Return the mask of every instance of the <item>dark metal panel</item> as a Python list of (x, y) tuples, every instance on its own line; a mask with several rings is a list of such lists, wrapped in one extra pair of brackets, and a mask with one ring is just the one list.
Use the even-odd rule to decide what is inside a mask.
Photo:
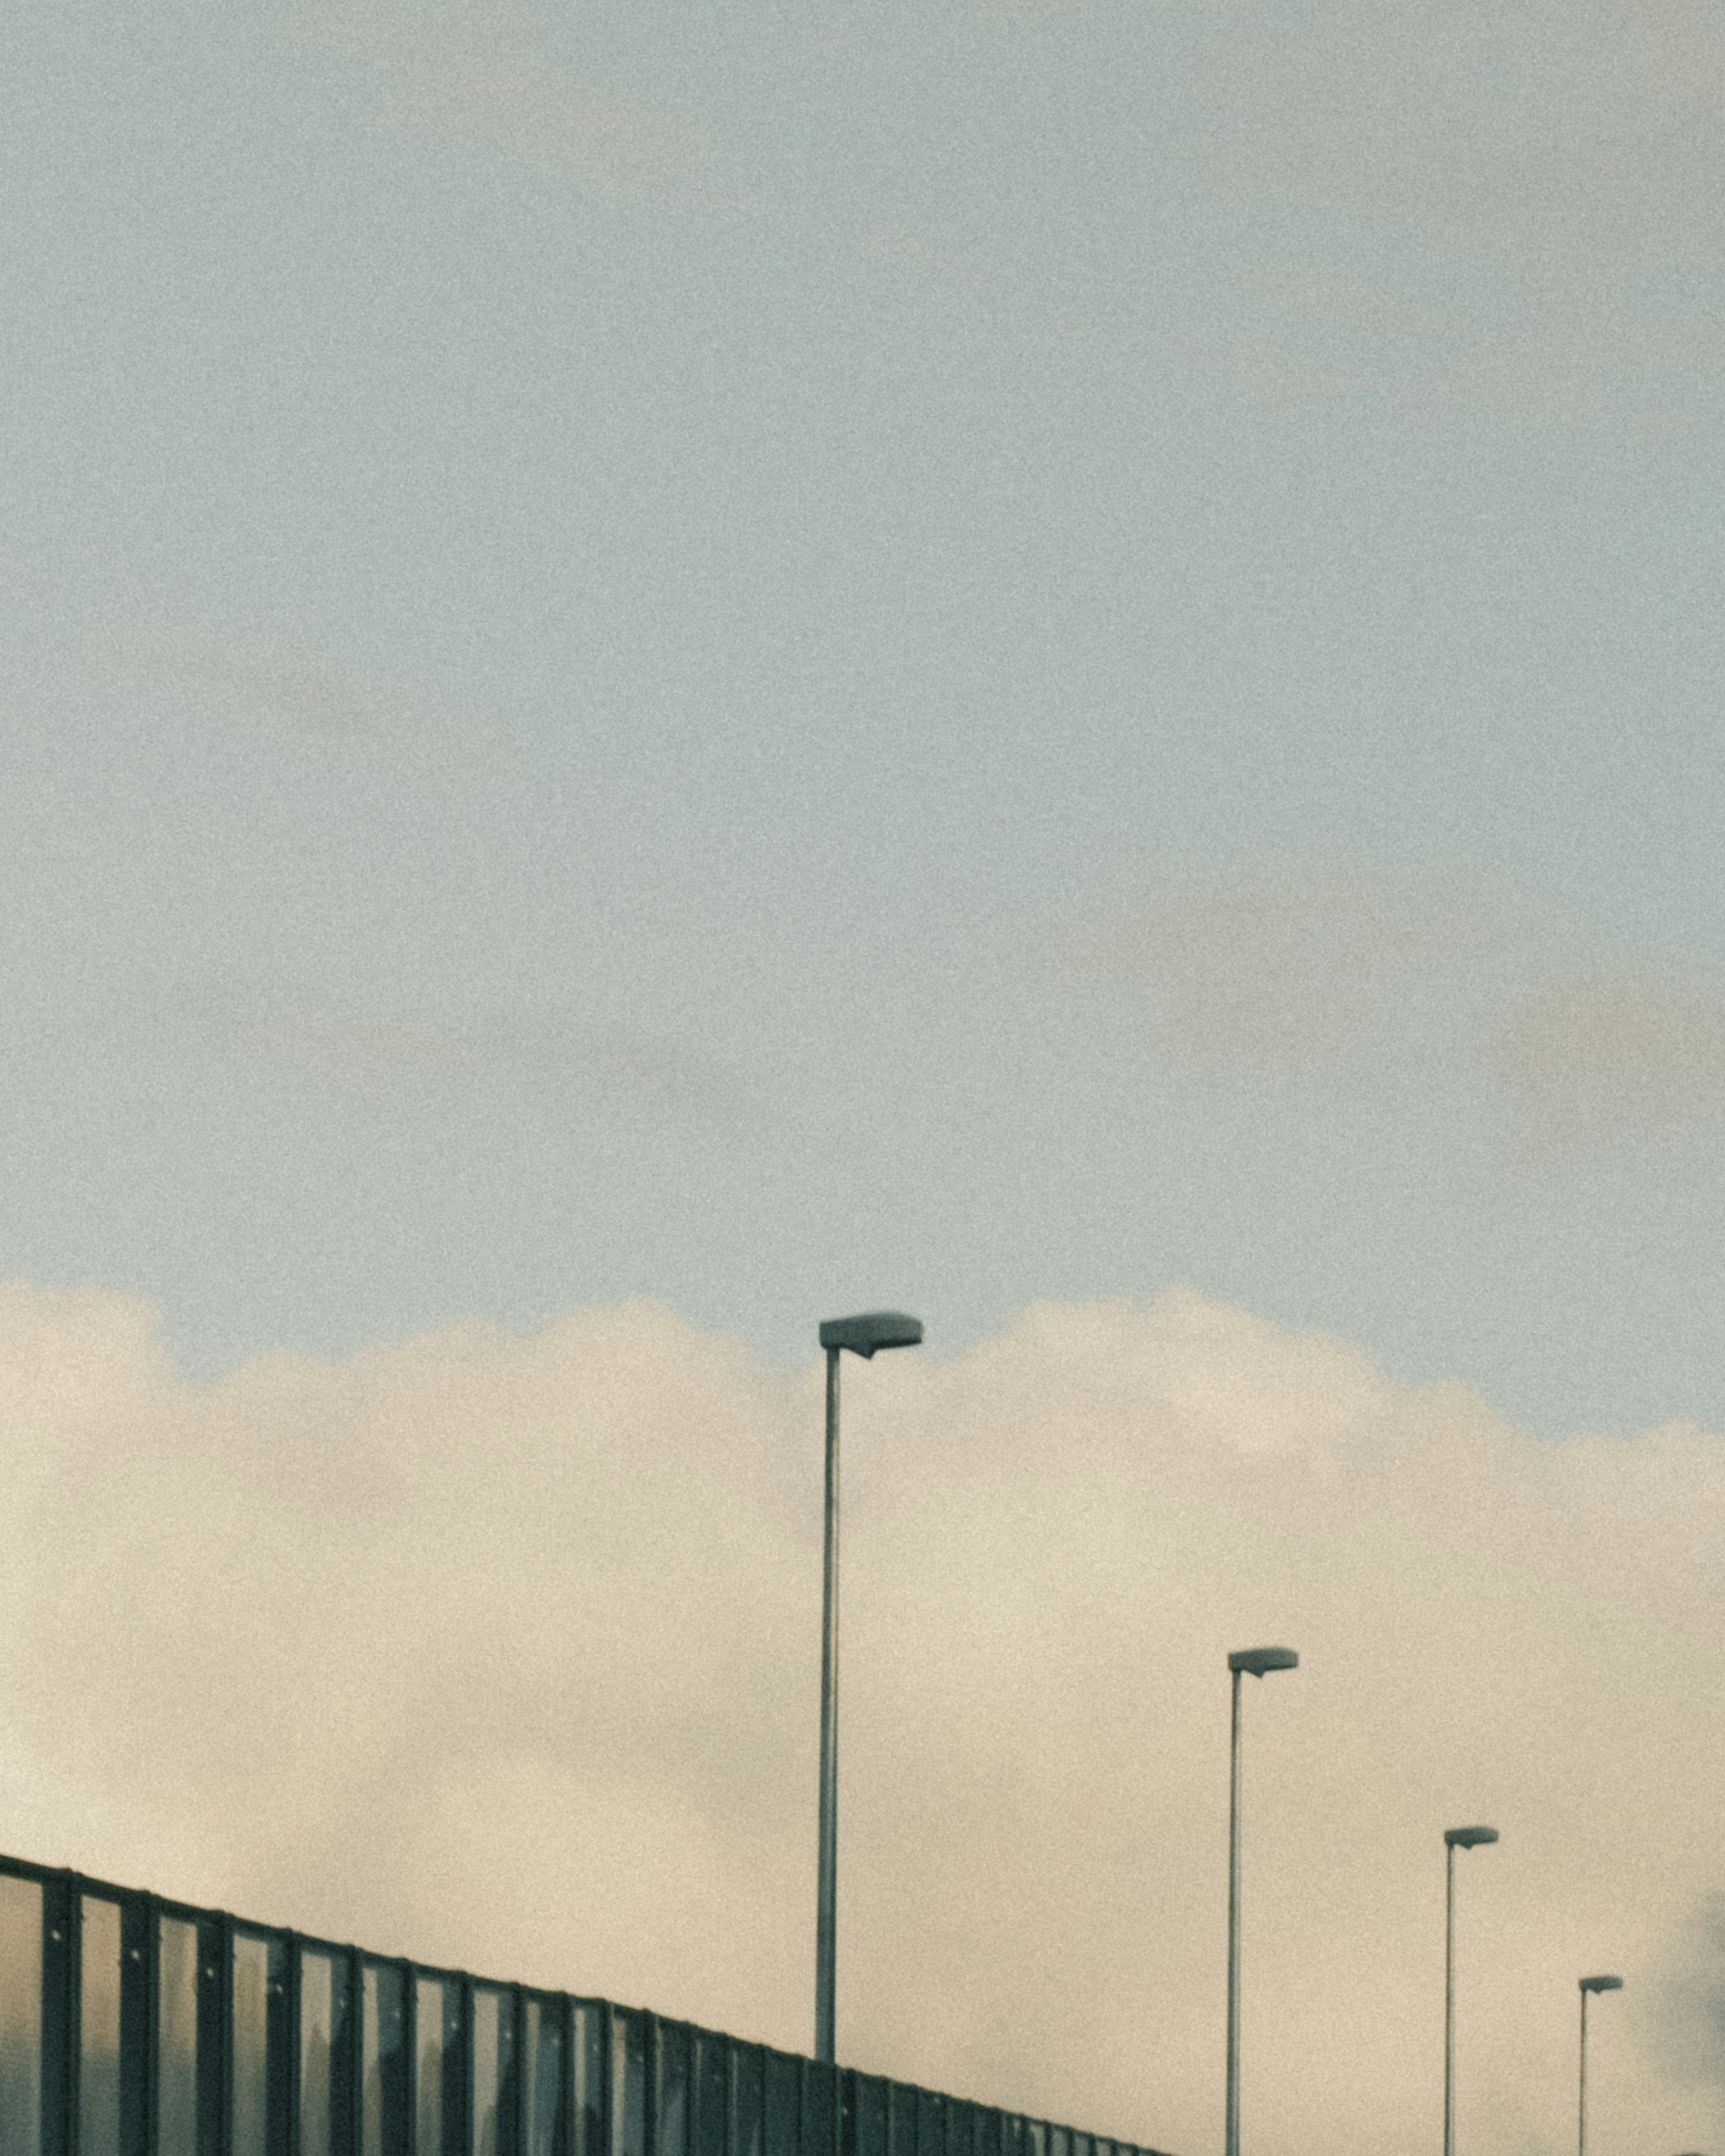
[(402, 2074), (404, 2110), (400, 2156), (419, 2156), (418, 2123), (420, 2071), (418, 2055), (418, 2006), (416, 1982), (412, 1967), (404, 1961), (399, 1964)]
[(498, 2097), (498, 2156), (524, 2156), (522, 2124), (522, 2050), (524, 2027), (524, 1999), (520, 1985), (512, 1985), (502, 1993), (500, 2001), (500, 2075)]
[(129, 1897), (121, 1903), (119, 2111), (119, 2146), (121, 2156), (155, 2156), (155, 2117), (157, 1932), (151, 1897)]
[(648, 2152), (655, 2151), (659, 2128), (660, 2043), (659, 2033), (661, 2024), (659, 2017), (649, 2011), (643, 2011), (639, 2017), (644, 2033), (645, 2050), (644, 2054), (644, 2145)]
[[(522, 2156), (524, 2098), (523, 2051), (525, 2035), (526, 2002), (520, 1985), (512, 1985), (501, 1991), (499, 2000), (499, 2054), (496, 2120), (496, 2156)], [(482, 2126), (475, 2146), (477, 2156), (485, 2156)]]
[(232, 1924), (225, 1916), (213, 1913), (201, 1919), (198, 1928), (199, 1973), (198, 2048), (198, 2156), (229, 2156), (233, 2082), (232, 2033)]
[(604, 2003), (560, 1996), (545, 2002), (541, 2041), (547, 2044), (544, 2069), (553, 2079), (557, 2093), (549, 2111), (553, 2138), (543, 2146), (529, 2150), (528, 2156), (603, 2156), (609, 2145), (608, 2061), (610, 2057), (609, 2008)]
[(730, 2076), (731, 2109), (728, 2156), (764, 2156), (763, 2053), (759, 2046), (732, 2041), (730, 2048)]
[(428, 1970), (416, 1966), (411, 1971), (408, 1989), (413, 2005), (413, 2156), (464, 2156), (464, 2137), (469, 2130), (465, 2065), (467, 2029), (465, 2009), (468, 1979), (459, 1975)]
[(890, 2156), (918, 2156), (916, 2092), (911, 2087), (894, 2082), (886, 2084), (888, 2146)]
[(413, 2086), (412, 1988), (405, 1964), (367, 1960), (362, 1967), (362, 2071), (363, 2081), (362, 2156), (409, 2156)]
[[(331, 2104), (331, 2056), (333, 2048), (333, 1980), (326, 1959), (311, 1943), (295, 1933), (288, 1941), (288, 2040), (294, 2156), (322, 2156), (328, 2138)], [(331, 1997), (324, 1998), (326, 1975)]]
[(573, 2145), (573, 2075), (569, 2071), (569, 2039), (578, 2010), (567, 1999), (550, 1999), (531, 1991), (521, 2005), (521, 2156), (566, 2156)]
[(443, 2156), (470, 2156), (473, 2147), (472, 2038), (474, 1987), (472, 1979), (464, 1974), (456, 1983), (444, 1982), (444, 2113)]
[(610, 2100), (610, 2156), (648, 2156), (649, 2017), (636, 2010), (612, 2008), (608, 2087)]
[(834, 2065), (807, 2058), (802, 2061), (802, 2102), (799, 2138), (803, 2156), (837, 2156), (838, 2121), (838, 2074)]
[(473, 1982), (468, 1993), (467, 2102), (471, 2122), (466, 2148), (475, 2156), (516, 2156), (518, 2095), (515, 2035), (520, 1994), (513, 1989)]
[[(554, 2035), (554, 2050), (547, 2067), (557, 2076), (556, 2156), (607, 2156), (612, 2136), (608, 2067), (612, 2054), (611, 2010), (605, 2002), (562, 1998), (546, 2003), (544, 2030)], [(554, 2156), (552, 2150), (535, 2148), (529, 2156)]]
[(946, 2156), (975, 2156), (978, 2125), (978, 2110), (975, 2103), (950, 2097), (947, 2103), (947, 2128)]
[(267, 1939), (266, 2030), (266, 2146), (269, 2156), (297, 2156), (298, 2044), (298, 1960), (290, 1934), (272, 1934)]
[[(557, 2026), (565, 2033), (558, 2038), (557, 2068), (563, 2080), (557, 2111), (558, 2138), (554, 2156), (606, 2156), (610, 2144), (609, 2111), (607, 2093), (607, 2063), (610, 2056), (609, 2008), (601, 2001), (566, 1999), (556, 2002)], [(553, 2156), (553, 2151), (536, 2144), (530, 2148), (526, 2156)], [(543, 2010), (548, 2016), (554, 2011), (549, 2000)]]
[(838, 2075), (836, 2106), (838, 2156), (855, 2156), (855, 2086), (857, 2076), (854, 2070), (840, 2069)]
[(359, 2156), (359, 1973), (357, 1955), (350, 1950), (331, 1955), (332, 2036), (330, 2064), (330, 2156)]
[(42, 2007), (42, 2156), (74, 2156), (77, 2124), (78, 2038), (80, 1984), (80, 1891), (76, 1876), (67, 1871), (54, 1877), (45, 1885)]
[(763, 2156), (799, 2156), (800, 2109), (800, 2061), (797, 2057), (770, 2049), (762, 2050)]
[(888, 2156), (888, 2092), (886, 2085), (875, 2076), (857, 2074), (854, 2077), (850, 2147), (845, 2156)]
[[(497, 2156), (524, 2156), (524, 2076), (525, 1999), (521, 1986), (513, 1984), (501, 1994), (499, 2006), (500, 2021), (499, 2039), (500, 2051), (497, 2123)], [(477, 2156), (487, 2156), (482, 2148)]]
[(556, 2136), (562, 2124), (563, 2102), (561, 2089), (551, 2098), (550, 2146), (547, 2148), (544, 2124), (546, 2097), (541, 2078), (543, 2069), (542, 2026), (545, 2017), (559, 2009), (536, 1994), (525, 1994), (522, 1999), (520, 2071), (521, 2156), (556, 2156)]
[(727, 2068), (729, 2046), (725, 2037), (703, 2030), (692, 2031), (693, 2061), (691, 2077), (692, 2108), (690, 2141), (691, 2156), (726, 2156), (726, 2138), (730, 2105)]
[(655, 2018), (652, 2113), (652, 2146), (655, 2156), (689, 2156), (691, 2064), (691, 2029), (687, 2024)]

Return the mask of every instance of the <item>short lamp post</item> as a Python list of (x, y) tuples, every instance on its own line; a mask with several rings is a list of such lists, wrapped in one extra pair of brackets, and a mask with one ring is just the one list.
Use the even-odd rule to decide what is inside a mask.
[(867, 1360), (880, 1350), (921, 1344), (924, 1333), (921, 1322), (900, 1312), (869, 1312), (820, 1323), (818, 1338), (826, 1355), (826, 1399), (823, 1620), (815, 2022), (815, 2057), (823, 2063), (835, 2064), (836, 1863), (838, 1770), (839, 1448), (839, 1357), (846, 1349)]
[(1443, 2156), (1454, 2156), (1454, 1895), (1455, 1851), (1496, 1844), (1499, 1839), (1498, 1831), (1490, 1826), (1475, 1825), (1446, 1830), (1444, 1837), (1446, 1850)]
[(1579, 1979), (1580, 2003), (1578, 2128), (1578, 2156), (1587, 2156), (1587, 2119), (1588, 2010), (1589, 1995), (1622, 1989), (1623, 1979), (1609, 1974)]
[(1273, 1646), (1234, 1651), (1227, 1657), (1231, 1682), (1230, 1830), (1224, 2156), (1239, 2156), (1240, 1916), (1240, 1679), (1244, 1673), (1260, 1678), (1266, 1674), (1298, 1667), (1299, 1656), (1294, 1650)]

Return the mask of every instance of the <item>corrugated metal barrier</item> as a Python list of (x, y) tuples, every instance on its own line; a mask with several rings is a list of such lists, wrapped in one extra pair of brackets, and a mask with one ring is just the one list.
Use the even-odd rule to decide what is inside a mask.
[(0, 1856), (0, 2156), (1156, 2156), (1156, 2152), (817, 2062), (607, 2002), (503, 1984), (362, 1951)]

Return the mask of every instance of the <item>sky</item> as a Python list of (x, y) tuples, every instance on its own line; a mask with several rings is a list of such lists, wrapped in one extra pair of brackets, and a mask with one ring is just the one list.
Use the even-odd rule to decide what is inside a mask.
[[(919, 1313), (932, 1375), (880, 1380), (952, 1389), (968, 1428), (1004, 1358), (1028, 1357), (1052, 1506), (1093, 1385), (1118, 1386), (1117, 1468), (1134, 1491), (1166, 1460), (1158, 1383), (1077, 1370), (1192, 1321), (1197, 1394), (1254, 1401), (1255, 1374), (1312, 1353), (1369, 1373), (1398, 1433), (1360, 1484), (1508, 1608), (1431, 1586), (1409, 1637), (1501, 1676), (1492, 1624), (1542, 1639), (1598, 1712), (1589, 1776), (1645, 1794), (1641, 1677), (1570, 1670), (1569, 1602), (1541, 1603), (1541, 1549), (1688, 1490), (1702, 1520), (1725, 1424), (1725, 927), (1716, 869), (1725, 565), (1725, 35), (1704, 0), (14, 0), (0, 74), (0, 1275), (66, 1399), (29, 1414), (0, 1403), (16, 1478), (39, 1434), (74, 1507), (79, 1400), (155, 1402), (125, 1471), (171, 1466), (233, 1409), (280, 1502), (338, 1401), (387, 1368), (411, 1392), (456, 1342), (498, 1367), (566, 1354), (570, 1383), (615, 1381), (658, 1430), (691, 1368), (742, 1457), (807, 1418), (818, 1321), (848, 1308)], [(762, 1912), (808, 1853), (783, 1841), (764, 1709), (733, 1818), (678, 1780), (694, 1740), (669, 1717), (644, 1735), (643, 1801), (732, 1928), (746, 1843)], [(153, 1842), (106, 1768), (59, 1755), (20, 1705), (18, 1770), (85, 1826), (54, 1851), (137, 1852), (142, 1882), (270, 1884), (261, 1834)], [(1238, 1580), (1194, 1495), (1189, 1590), (1217, 1616), (1201, 1653), (1336, 1623), (1371, 1538)], [(1657, 1894), (1594, 1850), (1660, 1999), (1698, 1999), (1725, 1877), (1686, 1844)], [(1141, 1998), (1124, 1976), (1088, 2003), (1050, 2088), (1107, 2097), (1118, 2132), (1195, 2148), (1214, 2078), (1135, 2080), (1085, 2017)], [(1661, 1573), (1706, 1556), (1656, 1504), (1608, 1599), (1681, 1665), (1717, 1656), (1700, 1599), (1673, 1612)], [(1645, 2005), (1641, 2073), (1687, 2137), (1721, 2138), (1716, 2035), (1681, 2040)], [(1096, 1622), (1081, 1500), (1036, 1618), (997, 1581), (1000, 1637), (1046, 1624), (1050, 1671)], [(1581, 1911), (1502, 1851), (1470, 1860), (1469, 1882), (1531, 1953)], [(738, 1948), (703, 2017), (797, 2035), (780, 1977)], [(1475, 1435), (1473, 1510), (1440, 1532), (1431, 1399)], [(558, 1979), (673, 2007), (678, 1958), (614, 1958)], [(1005, 1460), (974, 1492), (978, 1550), (1019, 1576)], [(950, 2082), (947, 2053), (877, 2004), (874, 2056)], [(1659, 1741), (1700, 1762), (1712, 1742), (1699, 1683), (1677, 1688)], [(269, 1540), (223, 1575), (269, 1600), (310, 1545)], [(403, 1578), (434, 1571), (416, 1499), (385, 1537)], [(1098, 1926), (1106, 1828), (1058, 1876)], [(996, 2035), (952, 2033), (983, 2095), (1015, 2074)], [(1101, 1709), (1068, 1731), (1096, 1784), (1116, 1740)], [(1266, 1744), (1302, 1725), (1277, 1679), (1251, 1702)], [(443, 1952), (434, 1903), (365, 1906)], [(483, 1681), (450, 1641), (429, 1663), (452, 1702)], [(1409, 1676), (1402, 1732), (1454, 1726)], [(1291, 2096), (1284, 2145), (1340, 2147)], [(508, 1449), (513, 1409), (475, 1409), (475, 1447)], [(782, 1706), (808, 1672), (726, 1677)], [(446, 1518), (453, 1610), (478, 1584)], [(1505, 2092), (1502, 2150), (1545, 2146)], [(1554, 1824), (1574, 1776), (1514, 1799)], [(1022, 1765), (1057, 1817), (1071, 1802), (1053, 1767)], [(236, 1611), (209, 1652), (266, 1651)]]

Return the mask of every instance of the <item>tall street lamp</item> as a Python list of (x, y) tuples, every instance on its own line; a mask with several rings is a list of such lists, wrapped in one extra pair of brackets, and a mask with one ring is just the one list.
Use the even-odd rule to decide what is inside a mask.
[(1224, 2156), (1239, 2156), (1239, 2119), (1238, 2116), (1240, 1906), (1240, 1678), (1245, 1672), (1260, 1678), (1268, 1673), (1298, 1667), (1298, 1653), (1284, 1647), (1273, 1646), (1234, 1651), (1227, 1657), (1231, 1681), (1230, 1770), (1225, 2128)]
[(1445, 1998), (1444, 2156), (1454, 2156), (1454, 1892), (1455, 1851), (1495, 1844), (1500, 1840), (1497, 1830), (1489, 1826), (1477, 1825), (1448, 1829), (1444, 1835), (1446, 1853)]
[(1590, 1994), (1622, 1989), (1623, 1979), (1617, 1975), (1604, 1974), (1579, 1979), (1580, 2007), (1578, 2148), (1578, 2156), (1586, 2156), (1587, 2138), (1587, 2079), (1588, 2004)]
[(880, 1350), (919, 1345), (924, 1335), (921, 1321), (898, 1312), (870, 1312), (820, 1323), (819, 1342), (826, 1354), (825, 1469), (820, 1765), (815, 2019), (815, 2057), (824, 2063), (834, 2063), (839, 1635), (839, 1357), (847, 1349), (867, 1360)]

